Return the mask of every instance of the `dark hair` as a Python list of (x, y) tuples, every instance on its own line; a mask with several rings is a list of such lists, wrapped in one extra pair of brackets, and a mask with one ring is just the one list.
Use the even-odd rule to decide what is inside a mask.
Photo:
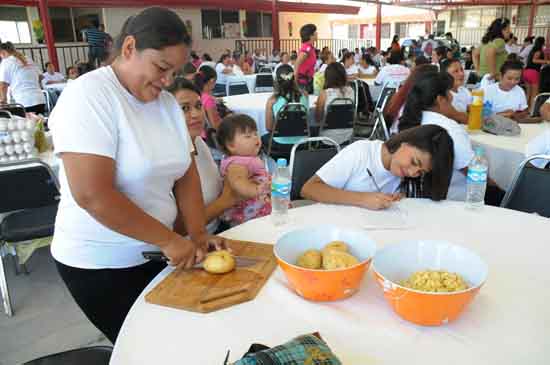
[(1, 43), (0, 41), (0, 50), (1, 50), (5, 51), (11, 55), (12, 55), (17, 59), (25, 66), (28, 64), (26, 56), (22, 53), (16, 50), (15, 45), (14, 47), (13, 43), (8, 41), (9, 42)]
[(257, 127), (256, 123), (250, 116), (243, 114), (231, 114), (223, 119), (218, 128), (216, 137), (219, 144), (222, 149), (225, 153), (229, 154), (229, 149), (227, 148), (227, 144), (232, 142), (238, 133), (245, 133), (251, 131), (257, 131)]
[(446, 97), (454, 82), (453, 78), (448, 73), (432, 72), (428, 72), (420, 75), (416, 80), (407, 97), (403, 113), (399, 121), (399, 131), (404, 130), (421, 124), (422, 116), (422, 112), (428, 110), (434, 106), (438, 96)]
[(540, 71), (540, 78), (539, 93), (543, 93), (550, 92), (550, 67), (542, 67)]
[(404, 60), (403, 55), (401, 51), (391, 51), (388, 60), (387, 60), (389, 64), (401, 64), (403, 61)]
[(136, 50), (153, 49), (160, 50), (166, 47), (182, 44), (190, 46), (192, 41), (190, 36), (184, 24), (179, 16), (169, 9), (158, 7), (151, 7), (142, 11), (134, 16), (130, 16), (125, 22), (119, 35), (116, 40), (114, 46), (119, 52), (126, 37), (131, 36), (135, 38)]
[(286, 54), (288, 56), (289, 55), (288, 52), (283, 52), (281, 53), (280, 54), (281, 60), (283, 56), (284, 57)]
[(447, 32), (445, 35), (445, 36), (449, 36), (452, 37), (452, 33), (451, 32)]
[(361, 58), (367, 65), (371, 66), (375, 66), (375, 64), (370, 55), (365, 53), (366, 54), (363, 54)]
[(227, 58), (231, 58), (229, 57), (231, 56), (226, 53), (222, 54), (219, 60), (219, 63), (223, 63)]
[(392, 43), (397, 42), (398, 42), (399, 37), (400, 36), (396, 34), (396, 36), (395, 34), (392, 40)]
[(176, 77), (173, 82), (166, 90), (171, 93), (174, 94), (179, 91), (182, 90), (187, 90), (195, 93), (200, 96), (202, 91), (198, 89), (194, 83), (182, 77)]
[(212, 57), (207, 53), (204, 53), (202, 57), (205, 61), (210, 62), (212, 61)]
[(289, 102), (299, 102), (302, 95), (296, 83), (294, 76), (294, 69), (289, 65), (283, 64), (277, 68), (275, 88), (274, 97), (281, 97), (285, 98)]
[(502, 76), (508, 71), (511, 70), (517, 70), (522, 71), (523, 69), (523, 64), (521, 61), (513, 60), (508, 60), (503, 63), (500, 69), (500, 72)]
[(511, 24), (508, 18), (496, 18), (487, 29), (486, 34), (483, 36), (482, 41), (483, 44), (486, 44), (498, 38), (503, 38), (502, 31)]
[(445, 46), (439, 46), (434, 49), (435, 52), (441, 60), (442, 59), (446, 58), (448, 50), (450, 50)]
[(428, 38), (428, 39), (432, 39), (433, 40), (435, 36), (433, 33), (429, 35)]
[(524, 43), (527, 42), (532, 43), (535, 38), (534, 36), (529, 36), (525, 38), (524, 39)]
[(507, 55), (506, 61), (521, 61), (521, 59), (519, 55), (515, 53), (510, 53), (509, 55), (508, 53), (508, 57)]
[(99, 28), (99, 21), (96, 19), (92, 19), (90, 22), (91, 25), (96, 28)]
[(420, 55), (415, 58), (415, 66), (419, 66), (425, 64), (430, 64), (430, 62), (424, 55)]
[(347, 52), (343, 54), (341, 61), (343, 63), (345, 63), (346, 60), (350, 58), (354, 59), (354, 53), (352, 52)]
[(195, 51), (191, 51), (190, 53), (190, 57), (194, 59), (192, 60), (196, 60), (200, 58), (199, 57)]
[(49, 62), (46, 62), (44, 67), (45, 67), (46, 70), (49, 65), (54, 65), (52, 63), (48, 61)]
[(290, 57), (290, 60), (293, 61), (297, 60), (297, 54), (293, 53), (292, 54)]
[(325, 71), (325, 81), (323, 89), (334, 88), (344, 88), (347, 84), (347, 78), (346, 71), (344, 67), (341, 63), (336, 62), (328, 65)]
[(217, 78), (217, 74), (215, 70), (211, 67), (207, 65), (205, 65), (200, 67), (198, 72), (194, 75), (193, 81), (196, 87), (202, 92), (204, 87), (210, 80), (215, 79)]
[(409, 76), (395, 94), (389, 101), (384, 111), (384, 115), (387, 121), (392, 122), (396, 120), (398, 116), (400, 111), (407, 101), (407, 97), (410, 91), (416, 82), (417, 78), (421, 75), (425, 73), (432, 72), (438, 72), (437, 66), (427, 63), (422, 65), (418, 65), (413, 68)]
[(66, 69), (66, 75), (68, 76), (70, 72), (71, 69), (74, 69), (78, 71), (78, 68), (75, 66), (68, 66)]
[(197, 71), (196, 67), (190, 62), (188, 62), (183, 66), (182, 73), (185, 77), (185, 75), (195, 74)]
[(527, 58), (526, 63), (528, 65), (530, 65), (534, 56), (536, 52), (542, 51), (543, 47), (544, 47), (545, 39), (544, 37), (537, 37), (534, 42), (533, 46)]
[(310, 39), (317, 30), (316, 26), (313, 24), (307, 24), (303, 26), (302, 26), (300, 30), (300, 36), (303, 43), (310, 41)]
[(460, 63), (460, 60), (455, 58), (451, 58), (453, 59), (445, 59), (440, 62), (440, 71), (444, 73), (448, 72), (448, 68), (453, 64), (456, 63)]
[(433, 200), (437, 201), (446, 199), (453, 172), (454, 154), (454, 144), (452, 139), (445, 129), (436, 125), (424, 125), (409, 129), (392, 136), (389, 140), (384, 143), (390, 153), (395, 153), (403, 143), (405, 143), (431, 155), (432, 170), (421, 177), (412, 179), (419, 181), (422, 185), (421, 189), (423, 192), (422, 197), (428, 197)]

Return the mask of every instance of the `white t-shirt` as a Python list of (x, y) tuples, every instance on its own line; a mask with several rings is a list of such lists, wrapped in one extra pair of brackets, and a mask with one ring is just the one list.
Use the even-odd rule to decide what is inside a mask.
[(370, 75), (374, 75), (376, 72), (376, 67), (372, 65), (370, 65), (366, 68), (365, 68), (361, 66), (358, 67), (359, 71), (363, 74)]
[(359, 64), (360, 61), (362, 56), (361, 53), (355, 53), (354, 58), (354, 60), (355, 64)]
[(214, 70), (216, 70), (216, 63), (212, 61), (203, 61), (199, 66), (198, 70), (200, 70), (200, 68), (204, 66), (208, 66), (212, 68)]
[(519, 55), (521, 50), (521, 48), (520, 46), (516, 44), (514, 45), (506, 44), (505, 47), (506, 52), (509, 54), (510, 54), (514, 53)]
[(47, 72), (45, 72), (44, 74), (43, 72), (42, 86), (45, 88), (48, 83), (48, 82), (52, 81), (57, 82), (64, 81), (65, 77), (61, 73), (57, 72), (54, 72), (54, 74), (51, 74)]
[(448, 133), (453, 141), (454, 147), (454, 169), (448, 194), (446, 199), (464, 201), (466, 197), (466, 176), (459, 170), (467, 167), (474, 156), (474, 152), (472, 146), (470, 138), (464, 126), (457, 123), (457, 122), (438, 113), (427, 111), (422, 111), (422, 125), (437, 125), (445, 129)]
[(227, 66), (221, 63), (218, 63), (215, 68), (217, 75), (217, 79), (216, 84), (227, 84), (227, 76), (232, 74), (227, 74), (223, 73), (223, 70), (227, 68), (232, 68), (231, 66)]
[(319, 72), (324, 73), (325, 73), (326, 69), (328, 66), (329, 65), (325, 63), (321, 65), (319, 69)]
[[(539, 154), (550, 155), (550, 129), (547, 129), (545, 132), (530, 141), (526, 147), (526, 157), (528, 157)], [(548, 163), (548, 161), (542, 160), (533, 160), (532, 164), (540, 168), (544, 168)]]
[(46, 103), (45, 102), (45, 98), (40, 88), (39, 79), (40, 72), (30, 59), (27, 59), (27, 65), (24, 66), (15, 56), (9, 56), (0, 62), (0, 82), (8, 83), (11, 96), (15, 102), (21, 104), (25, 107), (30, 107)]
[[(181, 109), (172, 95), (163, 91), (155, 101), (145, 103), (138, 100), (121, 85), (111, 67), (103, 67), (80, 77), (65, 88), (49, 120), (56, 154), (67, 152), (91, 154), (108, 157), (115, 161), (115, 187), (145, 212), (156, 219), (171, 230), (177, 215), (176, 201), (172, 190), (177, 180), (184, 176), (191, 163), (192, 145)], [(146, 262), (140, 252), (150, 250), (158, 250), (157, 246), (118, 233), (100, 223), (76, 203), (70, 190), (62, 161), (60, 161), (60, 173), (61, 199), (55, 225), (55, 232), (51, 248), (52, 254), (57, 261), (69, 266), (88, 269), (132, 267)]]
[(522, 51), (520, 51), (519, 55), (523, 60), (526, 63), (528, 57), (530, 52), (532, 49), (534, 45), (533, 44), (529, 44), (531, 45), (527, 45)]
[(455, 109), (460, 112), (467, 112), (468, 107), (473, 101), (473, 97), (470, 92), (466, 87), (460, 86), (455, 94), (455, 92), (451, 90), (451, 93), (453, 97), (452, 104)]
[[(201, 183), (201, 189), (205, 206), (216, 200), (222, 192), (223, 186), (223, 181), (218, 168), (214, 160), (209, 148), (201, 137), (199, 136), (195, 138), (195, 145), (196, 151), (195, 160)], [(215, 219), (208, 223), (207, 228), (208, 232), (212, 234), (216, 231), (220, 223), (219, 219)]]
[(492, 105), (492, 111), (495, 113), (503, 112), (507, 110), (520, 111), (526, 110), (528, 106), (524, 90), (517, 85), (509, 91), (505, 91), (500, 88), (499, 83), (495, 83), (484, 87), (484, 102), (489, 101)]
[(351, 66), (345, 69), (346, 70), (346, 74), (349, 76), (358, 74), (358, 67), (355, 65), (351, 65)]
[(394, 86), (398, 86), (407, 79), (410, 73), (410, 69), (402, 65), (396, 64), (392, 65), (389, 65), (382, 67), (375, 80), (375, 84), (380, 85), (385, 85), (389, 83)]
[[(375, 141), (361, 140), (354, 143), (345, 148), (322, 167), (316, 174), (323, 182), (335, 188), (353, 192), (378, 192), (376, 185), (377, 183), (382, 192), (390, 194), (397, 192), (401, 181), (400, 177), (393, 176), (383, 165), (382, 160), (382, 141)], [(368, 173), (367, 169), (374, 175), (372, 179)]]

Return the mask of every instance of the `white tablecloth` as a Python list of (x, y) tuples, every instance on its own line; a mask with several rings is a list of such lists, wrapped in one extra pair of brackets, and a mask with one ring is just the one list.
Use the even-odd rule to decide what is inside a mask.
[[(255, 94), (250, 94), (236, 95), (222, 98), (229, 109), (237, 113), (242, 113), (248, 115), (257, 122), (259, 136), (267, 133), (265, 118), (265, 110), (267, 102), (272, 93), (257, 93)], [(310, 94), (309, 98), (310, 106), (309, 116), (308, 117), (311, 124), (314, 120), (314, 113), (315, 103), (318, 97)]]
[(540, 124), (520, 124), (521, 130), (521, 134), (515, 137), (499, 136), (486, 133), (481, 131), (477, 132), (469, 132), (474, 146), (479, 145), (483, 147), (489, 162), (489, 176), (494, 179), (500, 187), (507, 190), (510, 186), (516, 171), (520, 164), (525, 158), (526, 145), (534, 138), (543, 133), (545, 129), (550, 128), (550, 123), (544, 123)]
[(59, 91), (63, 91), (64, 89), (67, 85), (67, 83), (57, 83), (53, 84), (49, 84), (44, 86), (48, 89), (53, 89)]
[[(253, 342), (275, 346), (301, 334), (318, 331), (346, 365), (389, 364), (478, 364), (482, 365), (495, 364), (547, 364), (550, 357), (550, 338), (549, 334), (550, 302), (548, 259), (550, 252), (548, 233), (549, 219), (494, 207), (485, 207), (479, 211), (469, 211), (459, 202), (437, 203), (419, 200), (404, 200), (401, 205), (413, 229), (369, 231), (380, 249), (390, 243), (414, 239), (442, 239), (471, 248), (480, 255), (489, 266), (489, 279), (477, 296), (457, 321), (441, 327), (421, 327), (400, 319), (387, 304), (370, 271), (365, 276), (360, 292), (348, 299), (330, 303), (317, 303), (304, 300), (291, 291), (281, 270), (277, 269), (255, 300), (209, 314), (194, 313), (147, 304), (143, 296), (172, 270), (167, 268), (147, 287), (131, 309), (119, 334), (111, 361), (111, 365), (158, 364), (179, 363), (183, 364), (220, 365), (229, 348), (232, 362), (242, 355)], [(229, 238), (273, 243), (284, 231), (311, 224), (329, 224), (359, 229), (372, 222), (383, 222), (396, 213), (366, 211), (358, 208), (329, 206), (309, 206), (288, 211), (293, 224), (277, 230), (268, 217), (251, 221), (223, 234)]]
[(228, 96), (229, 94), (229, 87), (230, 83), (241, 82), (245, 81), (247, 85), (250, 93), (254, 93), (255, 91), (256, 79), (256, 74), (245, 75), (243, 74), (244, 75), (239, 75), (227, 76), (226, 93)]

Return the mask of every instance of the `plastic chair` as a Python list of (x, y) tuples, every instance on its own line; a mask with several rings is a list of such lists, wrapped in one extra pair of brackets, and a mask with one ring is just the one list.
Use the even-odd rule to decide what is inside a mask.
[(524, 160), (520, 165), (516, 173), (511, 185), (501, 203), (501, 207), (529, 213), (536, 213), (542, 216), (550, 218), (550, 169), (546, 168), (538, 168), (529, 163), (534, 160), (542, 160), (550, 163), (550, 155), (535, 155)]
[(247, 83), (243, 81), (239, 81), (237, 82), (231, 82), (229, 83), (227, 88), (228, 88), (227, 94), (230, 96), (235, 95), (249, 94), (250, 92), (248, 88)]
[(348, 98), (336, 98), (331, 101), (327, 107), (323, 122), (321, 124), (321, 131), (329, 129), (345, 129), (352, 128), (355, 120), (355, 105), (354, 101)]
[(536, 96), (533, 104), (533, 108), (531, 112), (531, 117), (541, 117), (540, 110), (542, 106), (550, 97), (550, 92), (546, 92), (548, 93), (543, 93), (539, 94)]
[(25, 363), (24, 365), (92, 365), (108, 365), (111, 357), (113, 348), (109, 346), (96, 346), (86, 348), (71, 350), (55, 354), (45, 356)]
[(227, 85), (223, 84), (215, 84), (214, 91), (213, 89), (212, 95), (215, 97), (223, 97), (227, 96), (227, 89), (226, 91)]
[[(291, 150), (289, 167), (291, 172), (291, 200), (297, 200), (301, 199), (301, 190), (303, 186), (320, 168), (337, 154), (340, 150), (339, 144), (335, 141), (327, 137), (311, 137), (303, 140), (294, 145)], [(321, 142), (325, 145), (333, 146), (335, 148), (312, 149), (298, 150), (299, 147), (305, 144), (311, 145), (315, 142)]]
[(256, 79), (255, 92), (273, 92), (274, 87), (274, 83), (273, 76), (271, 73), (261, 73), (256, 75)]
[(288, 103), (276, 114), (273, 128), (268, 138), (266, 154), (276, 160), (278, 158), (289, 158), (292, 145), (279, 144), (274, 141), (274, 138), (279, 137), (298, 137), (309, 138), (309, 129), (307, 119), (307, 110), (305, 106), (300, 103)]
[[(12, 213), (4, 217), (0, 225), (0, 251), (8, 243), (13, 244), (39, 238), (48, 237), (53, 235), (55, 219), (60, 195), (58, 182), (50, 166), (38, 159), (19, 162), (0, 164), (0, 213)], [(0, 257), (0, 286), (5, 311), (8, 316), (13, 315), (3, 260)], [(23, 271), (27, 273), (26, 268), (23, 264)]]
[(273, 69), (271, 67), (263, 66), (259, 69), (259, 73), (268, 73), (272, 74), (273, 73)]

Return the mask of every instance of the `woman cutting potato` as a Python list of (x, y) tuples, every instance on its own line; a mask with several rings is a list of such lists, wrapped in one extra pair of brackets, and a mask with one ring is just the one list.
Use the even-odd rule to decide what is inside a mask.
[[(142, 251), (161, 250), (174, 266), (190, 267), (203, 258), (210, 237), (205, 227), (206, 220), (199, 178), (192, 153), (193, 147), (182, 112), (174, 97), (162, 89), (172, 84), (172, 77), (187, 61), (191, 39), (181, 19), (173, 12), (160, 8), (149, 8), (126, 20), (116, 44), (118, 55), (111, 65), (86, 74), (69, 85), (62, 94), (50, 119), (56, 153), (61, 159), (60, 174), (61, 198), (51, 250), (61, 276), (75, 300), (93, 324), (114, 343), (127, 313), (143, 289), (165, 266), (160, 263), (147, 261), (141, 256)], [(186, 239), (172, 230), (179, 210), (190, 239)]]

